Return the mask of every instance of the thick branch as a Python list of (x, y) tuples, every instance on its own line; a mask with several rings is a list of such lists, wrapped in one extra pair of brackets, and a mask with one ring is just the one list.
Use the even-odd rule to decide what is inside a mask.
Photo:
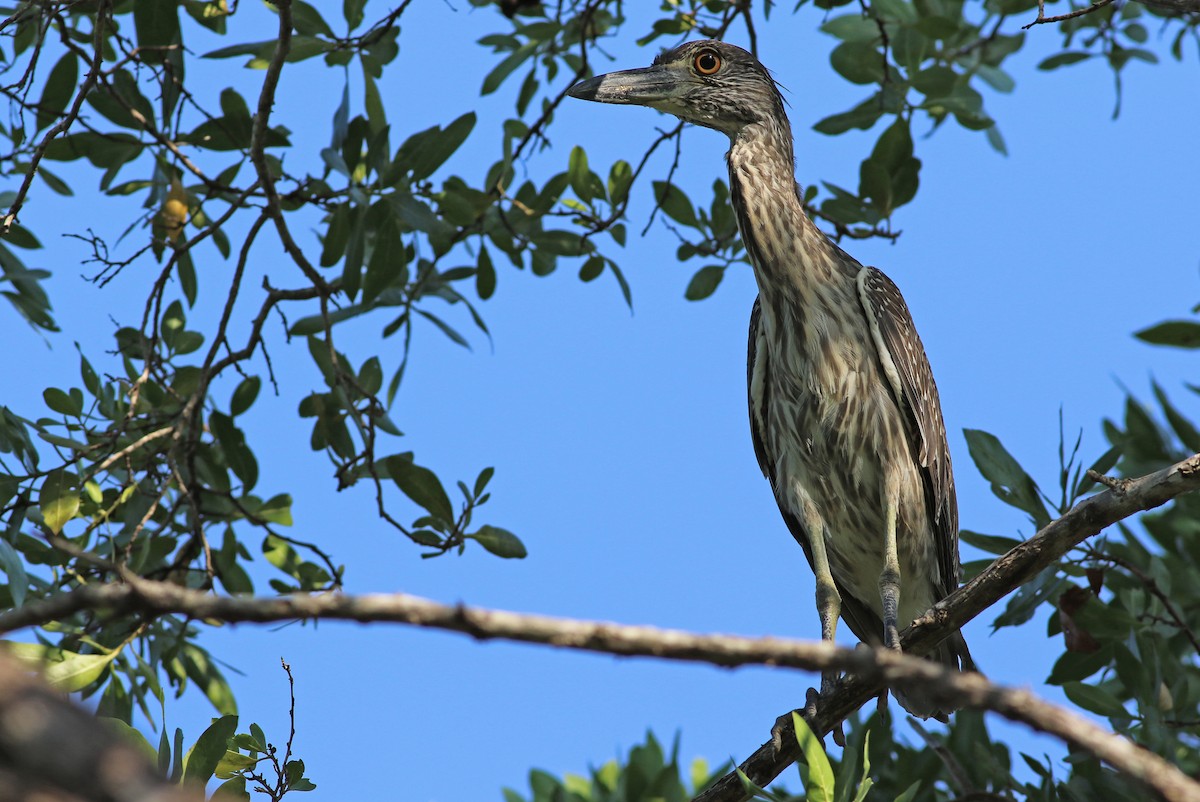
[[(501, 639), (540, 643), (611, 654), (706, 662), (724, 666), (759, 664), (819, 671), (838, 670), (855, 675), (849, 686), (868, 689), (866, 699), (880, 687), (917, 683), (934, 690), (940, 705), (989, 709), (1093, 753), (1121, 771), (1142, 780), (1172, 802), (1200, 802), (1200, 786), (1161, 758), (1071, 712), (1042, 701), (1029, 692), (994, 685), (979, 675), (954, 673), (937, 664), (884, 650), (846, 649), (828, 643), (687, 633), (683, 631), (572, 620), (440, 604), (404, 594), (296, 596), (276, 598), (219, 597), (165, 583), (132, 578), (129, 585), (85, 586), (56, 599), (55, 615), (84, 608), (158, 615), (172, 613), (231, 622), (270, 622), (299, 618), (348, 619), (362, 622), (387, 621), (462, 632), (479, 639)], [(48, 602), (40, 602), (6, 614), (0, 620), (0, 628), (11, 628), (21, 617), (50, 612)], [(785, 739), (785, 752), (795, 751), (794, 742)]]
[(169, 783), (147, 762), (144, 755), (87, 712), (29, 675), (26, 669), (7, 658), (0, 658), (0, 798), (7, 800), (46, 800), (50, 802), (67, 802), (123, 800), (127, 802), (202, 802), (206, 796), (197, 790)]

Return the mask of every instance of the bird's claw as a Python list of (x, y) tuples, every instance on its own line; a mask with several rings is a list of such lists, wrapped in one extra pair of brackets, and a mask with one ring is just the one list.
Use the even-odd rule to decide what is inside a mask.
[[(809, 723), (811, 728), (817, 717), (819, 699), (836, 689), (837, 681), (835, 674), (822, 677), (822, 685), (823, 689), (820, 693), (814, 688), (809, 688), (806, 695), (806, 702), (804, 707), (793, 712), (797, 713)], [(783, 733), (787, 725), (791, 723), (791, 712), (778, 718), (771, 731), (771, 742), (777, 754), (782, 750), (782, 741)], [(838, 722), (831, 732), (835, 744), (840, 747), (845, 747), (845, 737), (842, 722)]]
[(885, 625), (884, 641), (884, 645), (887, 649), (898, 653), (902, 653), (898, 627), (893, 621), (892, 623)]

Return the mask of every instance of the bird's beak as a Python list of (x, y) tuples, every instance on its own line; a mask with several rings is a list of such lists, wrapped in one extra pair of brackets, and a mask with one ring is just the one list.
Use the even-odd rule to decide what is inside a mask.
[(567, 94), (575, 98), (605, 103), (652, 106), (672, 100), (681, 87), (674, 70), (662, 65), (656, 65), (649, 67), (609, 73), (580, 82), (569, 89)]

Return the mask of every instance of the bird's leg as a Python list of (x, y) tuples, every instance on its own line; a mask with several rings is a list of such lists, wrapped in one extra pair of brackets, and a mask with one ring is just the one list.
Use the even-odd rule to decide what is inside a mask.
[(886, 648), (896, 651), (900, 650), (898, 623), (898, 613), (900, 598), (900, 583), (901, 579), (897, 543), (897, 501), (899, 494), (890, 485), (887, 493), (884, 559), (884, 567), (879, 579), (884, 625), (884, 644)]
[[(841, 598), (831, 573), (824, 536), (825, 528), (824, 522), (811, 504), (805, 504), (805, 523), (810, 539), (816, 583), (816, 604), (821, 623), (821, 636), (823, 641), (831, 643), (834, 641), (841, 604)], [(822, 672), (822, 679), (820, 691), (822, 695), (832, 692), (837, 685), (838, 675), (836, 671), (827, 670)], [(805, 710), (812, 708), (815, 712), (815, 706), (811, 697)]]

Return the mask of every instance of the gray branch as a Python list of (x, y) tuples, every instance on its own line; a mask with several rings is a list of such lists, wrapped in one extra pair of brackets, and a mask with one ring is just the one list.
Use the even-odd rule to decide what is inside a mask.
[[(938, 690), (947, 705), (989, 709), (1089, 751), (1122, 772), (1140, 779), (1171, 802), (1200, 802), (1200, 785), (1160, 758), (1066, 710), (1041, 701), (1028, 692), (994, 685), (979, 675), (961, 675), (916, 658), (1085, 539), (1134, 513), (1160, 506), (1181, 493), (1200, 488), (1199, 454), (1171, 467), (1092, 496), (993, 563), (984, 572), (929, 611), (901, 634), (905, 656), (863, 649), (839, 649), (830, 644), (778, 639), (712, 635), (447, 605), (403, 594), (254, 597), (222, 597), (128, 575), (121, 584), (83, 586), (0, 614), (0, 633), (62, 619), (82, 610), (116, 614), (135, 613), (150, 617), (176, 613), (199, 619), (262, 623), (308, 618), (398, 623), (460, 632), (479, 639), (502, 639), (619, 655), (701, 662), (730, 667), (757, 664), (814, 671), (839, 670), (851, 674), (834, 693), (820, 700), (818, 717), (808, 724), (823, 734), (886, 687), (915, 682)], [(769, 741), (740, 767), (753, 782), (764, 786), (798, 757), (791, 725), (786, 726), (779, 750)], [(706, 802), (746, 798), (736, 774), (730, 774), (697, 798)]]

